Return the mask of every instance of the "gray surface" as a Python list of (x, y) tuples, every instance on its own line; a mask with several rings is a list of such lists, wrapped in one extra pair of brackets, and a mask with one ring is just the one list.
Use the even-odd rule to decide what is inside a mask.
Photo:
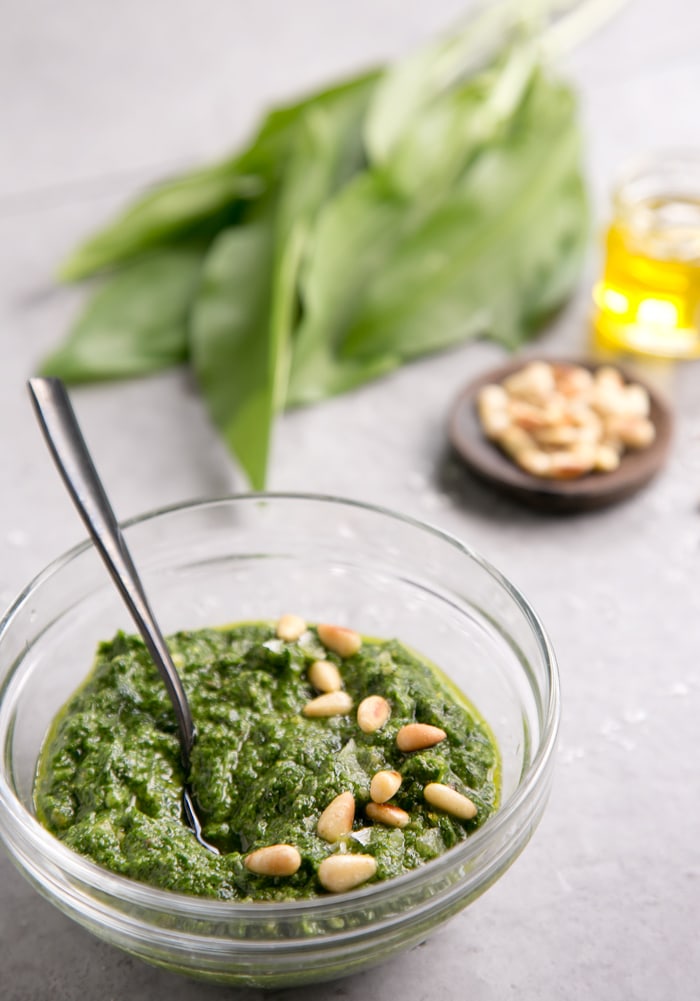
[[(444, 456), (445, 409), (463, 382), (502, 356), (483, 344), (418, 363), (362, 391), (284, 418), (277, 428), (270, 487), (324, 491), (380, 502), (434, 522), (476, 546), (526, 592), (550, 631), (561, 665), (564, 705), (555, 789), (544, 821), (520, 861), (493, 889), (424, 945), (379, 969), (337, 984), (286, 993), (285, 998), (462, 999), (689, 999), (697, 996), (700, 973), (700, 809), (698, 805), (700, 456), (698, 365), (647, 370), (669, 393), (677, 411), (677, 434), (669, 468), (648, 490), (623, 506), (586, 517), (556, 520), (533, 514), (487, 493)], [(57, 4), (18, 1), (4, 10), (0, 50), (0, 427), (0, 605), (5, 606), (33, 574), (82, 535), (38, 436), (23, 385), (35, 362), (62, 334), (80, 295), (53, 287), (51, 272), (71, 245), (153, 176), (226, 148), (242, 136), (266, 101), (404, 50), (450, 20), (462, 5), (456, 0), (354, 0), (353, 5), (304, 0), (287, 6), (268, 0), (187, 4), (163, 0)], [(604, 218), (607, 186), (622, 159), (656, 145), (687, 145), (698, 138), (700, 10), (694, 0), (634, 0), (622, 15), (572, 56), (568, 66), (580, 86), (588, 138), (589, 167), (599, 219)], [(80, 390), (73, 397), (122, 518), (170, 501), (241, 489), (245, 485), (220, 444), (185, 373), (176, 372), (146, 381)], [(2, 854), (0, 858), (0, 994), (4, 1001), (100, 999), (214, 999), (228, 994), (153, 970), (92, 939), (35, 894)], [(532, 350), (580, 353), (586, 348), (587, 287), (598, 266), (593, 250), (580, 296)]]

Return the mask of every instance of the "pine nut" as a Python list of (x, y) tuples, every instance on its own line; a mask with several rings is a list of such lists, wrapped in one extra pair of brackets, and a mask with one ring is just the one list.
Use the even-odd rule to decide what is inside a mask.
[(324, 810), (319, 818), (317, 825), (317, 832), (320, 837), (331, 843), (335, 842), (352, 830), (355, 811), (355, 800), (351, 792), (343, 792), (332, 800)]
[(322, 660), (317, 660), (312, 663), (308, 672), (308, 677), (310, 682), (314, 688), (321, 692), (326, 693), (338, 691), (342, 688), (342, 681), (340, 673), (336, 665), (330, 661)]
[(325, 647), (343, 658), (347, 658), (357, 653), (362, 644), (362, 637), (353, 630), (345, 627), (320, 623), (317, 628), (318, 636)]
[(509, 398), (505, 389), (501, 386), (497, 384), (487, 384), (482, 387), (479, 393), (479, 400), (487, 409), (494, 410), (503, 410), (507, 409)]
[(352, 699), (349, 694), (343, 691), (333, 691), (319, 696), (311, 700), (304, 706), (302, 711), (304, 716), (313, 718), (320, 717), (330, 717), (340, 715), (346, 715), (352, 710), (353, 704)]
[(371, 695), (362, 700), (357, 711), (357, 721), (360, 728), (364, 733), (372, 733), (381, 728), (388, 721), (390, 714), (390, 706), (387, 700), (381, 696), (375, 695)]
[(469, 798), (446, 785), (439, 783), (430, 783), (424, 787), (424, 797), (428, 803), (447, 813), (464, 820), (471, 820), (476, 816), (477, 810), (476, 806)]
[(442, 729), (428, 724), (414, 723), (403, 726), (397, 733), (396, 742), (400, 751), (407, 752), (429, 748), (443, 741), (447, 735)]
[(299, 851), (294, 846), (287, 844), (277, 844), (258, 849), (245, 857), (244, 864), (248, 870), (259, 875), (274, 876), (288, 876), (294, 874), (299, 868), (301, 864), (301, 857)]
[(596, 451), (595, 469), (604, 472), (609, 472), (619, 467), (620, 463), (620, 455), (618, 450), (609, 444), (598, 444)]
[(402, 783), (402, 776), (397, 770), (384, 770), (376, 773), (372, 778), (370, 784), (370, 795), (372, 800), (376, 803), (381, 804), (387, 802), (398, 790)]
[(365, 812), (368, 818), (375, 822), (381, 823), (387, 826), (399, 828), (404, 828), (410, 821), (410, 817), (408, 813), (399, 807), (385, 803), (369, 802), (365, 808)]
[(590, 443), (581, 443), (569, 449), (552, 452), (550, 456), (551, 463), (550, 472), (551, 477), (557, 479), (567, 479), (579, 477), (593, 470), (596, 460), (596, 446)]
[(652, 422), (644, 418), (620, 416), (610, 416), (606, 421), (606, 434), (611, 437), (616, 438), (627, 447), (635, 449), (647, 447), (655, 439), (655, 427)]
[(300, 616), (293, 614), (286, 614), (281, 616), (277, 623), (276, 632), (277, 637), (287, 642), (293, 642), (300, 638), (307, 628), (306, 622)]
[(552, 366), (548, 363), (535, 361), (528, 364), (505, 379), (502, 384), (509, 394), (535, 404), (546, 403), (554, 392), (555, 388), (554, 372)]
[(496, 438), (510, 425), (510, 417), (508, 411), (508, 396), (506, 392), (501, 386), (490, 384), (481, 388), (478, 397), (478, 408), (479, 418), (487, 436), (491, 438)]
[(645, 448), (653, 442), (656, 436), (656, 431), (655, 426), (649, 419), (637, 419), (633, 428), (628, 433), (627, 437), (622, 439), (630, 448)]
[(550, 418), (546, 409), (516, 399), (511, 402), (509, 408), (509, 412), (512, 418), (514, 424), (528, 432), (536, 432), (550, 426)]
[(536, 476), (549, 476), (551, 469), (551, 460), (549, 455), (542, 450), (535, 448), (524, 450), (517, 458), (518, 465), (525, 471)]
[(641, 385), (633, 384), (625, 387), (624, 392), (624, 411), (626, 415), (631, 417), (648, 418), (650, 411), (650, 400), (648, 392)]
[(579, 443), (583, 439), (582, 433), (580, 428), (576, 426), (563, 424), (558, 426), (545, 428), (535, 433), (535, 437), (539, 445), (551, 448), (565, 448)]
[(615, 368), (609, 365), (605, 365), (598, 368), (595, 374), (594, 379), (596, 386), (605, 386), (614, 390), (623, 388), (624, 382), (621, 373)]
[[(534, 476), (560, 480), (577, 478), (592, 472), (609, 473), (619, 466), (625, 450), (646, 448), (655, 438), (655, 426), (649, 418), (651, 407), (649, 392), (641, 384), (625, 382), (623, 375), (611, 366), (601, 366), (593, 373), (585, 367), (572, 364), (535, 362), (525, 366), (506, 378), (501, 385), (493, 384), (482, 386), (477, 399), (477, 409), (484, 434), (493, 441), (522, 469)], [(617, 452), (617, 457), (606, 446), (612, 446)]]
[(374, 857), (370, 855), (348, 854), (334, 854), (324, 859), (319, 866), (318, 873), (319, 880), (324, 888), (331, 892), (346, 892), (364, 883), (375, 875), (377, 867)]
[(580, 397), (590, 392), (594, 381), (592, 373), (581, 366), (565, 364), (554, 364), (553, 368), (555, 385), (558, 392), (568, 397)]
[(534, 438), (527, 432), (519, 426), (512, 424), (503, 432), (499, 439), (499, 443), (504, 450), (513, 458), (517, 460), (519, 455), (535, 446)]

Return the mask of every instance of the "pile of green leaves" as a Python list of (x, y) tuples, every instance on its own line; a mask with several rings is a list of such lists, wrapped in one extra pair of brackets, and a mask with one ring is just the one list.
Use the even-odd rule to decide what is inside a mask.
[(63, 345), (43, 364), (43, 371), (73, 382), (141, 375), (188, 360), (216, 423), (256, 489), (264, 487), (274, 415), (286, 406), (312, 403), (384, 374), (409, 359), (476, 336), (490, 336), (511, 347), (522, 343), (569, 293), (578, 274), (587, 228), (586, 196), (580, 165), (580, 139), (572, 90), (546, 73), (530, 40), (513, 40), (485, 62), (482, 53), (495, 28), (483, 19), (388, 69), (368, 74), (269, 113), (249, 146), (230, 159), (161, 184), (81, 246), (64, 265), (61, 277), (71, 280), (107, 274)]

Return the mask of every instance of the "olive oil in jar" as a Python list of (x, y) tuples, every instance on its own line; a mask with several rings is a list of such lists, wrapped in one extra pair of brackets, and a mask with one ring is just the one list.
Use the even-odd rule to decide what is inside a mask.
[(602, 278), (594, 290), (595, 305), (594, 330), (599, 347), (667, 358), (700, 358), (700, 155), (685, 154), (672, 157), (658, 157), (629, 174), (618, 187), (614, 197), (615, 216), (607, 232), (605, 265)]

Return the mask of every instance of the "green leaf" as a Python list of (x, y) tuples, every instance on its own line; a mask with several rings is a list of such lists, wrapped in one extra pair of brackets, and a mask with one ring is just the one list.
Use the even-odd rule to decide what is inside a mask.
[(198, 282), (203, 256), (203, 248), (184, 244), (177, 248), (161, 251), (131, 264), (111, 278), (96, 292), (71, 330), (65, 343), (42, 363), (41, 374), (59, 377), (70, 383), (144, 375), (185, 361), (188, 353), (187, 315)]
[(372, 72), (344, 82), (286, 106), (273, 110), (266, 116), (252, 142), (239, 153), (222, 161), (164, 182), (138, 199), (110, 224), (97, 232), (76, 249), (61, 268), (60, 278), (71, 281), (83, 278), (119, 264), (163, 244), (194, 235), (213, 237), (224, 228), (241, 220), (248, 204), (258, 198), (269, 196), (283, 176), (287, 157), (295, 138), (299, 122), (311, 108), (322, 111), (356, 90), (370, 91), (380, 74)]
[(299, 123), (306, 119), (309, 112), (331, 113), (354, 103), (356, 99), (366, 102), (383, 74), (381, 70), (372, 70), (313, 93), (301, 99), (268, 112), (253, 142), (237, 156), (235, 161), (241, 171), (279, 180), (285, 175), (287, 165), (286, 157), (297, 138)]
[(368, 357), (394, 351), (403, 359), (448, 346), (480, 333), (513, 345), (522, 344), (544, 313), (559, 304), (571, 288), (587, 234), (587, 205), (580, 170), (580, 138), (575, 123), (575, 104), (570, 90), (538, 78), (508, 134), (498, 144), (493, 142), (441, 204), (425, 218), (407, 216), (389, 265), (369, 283), (346, 331), (341, 353), (348, 358)]
[(290, 229), (302, 219), (309, 225), (330, 196), (342, 188), (366, 164), (362, 133), (362, 124), (375, 85), (376, 75), (360, 78), (307, 103), (304, 112), (296, 119), (294, 135), (290, 143), (280, 190), (278, 234), (283, 241)]
[(214, 419), (256, 489), (264, 488), (274, 414), (285, 405), (291, 336), (296, 318), (298, 272), (315, 215), (328, 196), (356, 171), (362, 159), (361, 123), (373, 82), (365, 79), (324, 95), (321, 102), (308, 104), (303, 115), (296, 120), (294, 138), (277, 197), (259, 205), (255, 222), (223, 232), (210, 252), (192, 318), (192, 358)]
[(376, 81), (373, 75), (359, 79), (325, 94), (321, 100), (308, 103), (303, 114), (298, 120), (279, 194), (275, 226), (276, 255), (274, 264), (273, 299), (276, 322), (273, 328), (279, 344), (284, 345), (283, 365), (278, 371), (278, 390), (275, 397), (279, 410), (285, 406), (290, 358), (290, 346), (298, 311), (298, 282), (301, 265), (309, 252), (315, 219), (327, 200), (347, 183), (364, 164), (362, 122)]
[(379, 351), (373, 359), (356, 362), (340, 356), (340, 348), (368, 285), (387, 264), (399, 240), (405, 202), (384, 187), (380, 178), (367, 172), (359, 175), (325, 206), (318, 219), (313, 238), (313, 253), (303, 265), (300, 281), (303, 315), (295, 335), (288, 398), (290, 405), (306, 404), (349, 389), (394, 367), (397, 362), (394, 356), (384, 358)]
[[(574, 109), (569, 92), (538, 77), (531, 43), (512, 45), (519, 20), (548, 12), (552, 0), (498, 0), (475, 21), (387, 71), (369, 74), (270, 112), (250, 144), (235, 156), (165, 184), (145, 196), (76, 252), (65, 271), (73, 277), (134, 261), (114, 282), (129, 281), (160, 247), (174, 253), (196, 240), (206, 254), (201, 286), (181, 284), (163, 309), (147, 283), (134, 286), (133, 344), (126, 336), (123, 351), (98, 350), (100, 337), (116, 337), (108, 322), (88, 324), (82, 337), (66, 346), (63, 358), (85, 373), (97, 356), (124, 370), (141, 370), (170, 356), (143, 318), (162, 317), (159, 331), (182, 335), (191, 299), (190, 356), (215, 421), (256, 489), (264, 487), (274, 416), (284, 405), (314, 401), (383, 374), (411, 357), (483, 334), (518, 345), (569, 292), (577, 275), (586, 229), (586, 206)], [(96, 315), (118, 313), (118, 294), (95, 300)]]
[(270, 309), (274, 247), (274, 226), (271, 218), (224, 231), (216, 240), (206, 259), (199, 292), (192, 311), (191, 355), (199, 383), (212, 415), (230, 449), (235, 453), (255, 489), (261, 489), (264, 483), (275, 403), (275, 368), (279, 360), (270, 332)]
[[(449, 105), (452, 92), (472, 77), (500, 51), (510, 47), (514, 34), (532, 14), (528, 0), (501, 0), (491, 3), (467, 17), (462, 25), (451, 30), (446, 36), (421, 47), (417, 52), (400, 60), (387, 71), (375, 92), (365, 125), (365, 138), (370, 162), (376, 167), (391, 170), (392, 159), (401, 157), (400, 148), (405, 142), (418, 149), (419, 144), (413, 142), (414, 130), (431, 129), (431, 119), (437, 106), (446, 99)], [(427, 153), (440, 156), (440, 150), (430, 145)], [(541, 14), (542, 3), (538, 2), (534, 7)], [(444, 132), (445, 122), (437, 131)]]
[(314, 254), (302, 276), (303, 315), (291, 372), (289, 399), (295, 403), (308, 402), (356, 385), (363, 367), (384, 372), (407, 359), (484, 333), (511, 345), (521, 343), (545, 313), (563, 301), (577, 273), (587, 229), (586, 199), (579, 168), (580, 146), (571, 91), (538, 77), (508, 131), (474, 160), (458, 183), (443, 192), (440, 200), (403, 197), (384, 186), (382, 176), (369, 173), (357, 178), (329, 203), (320, 217), (314, 239)]
[(184, 237), (212, 235), (222, 226), (230, 223), (234, 217), (239, 201), (253, 198), (259, 195), (264, 186), (259, 176), (238, 174), (234, 163), (230, 163), (196, 171), (160, 185), (140, 198), (112, 223), (99, 231), (77, 248), (61, 267), (59, 277), (68, 282), (87, 277), (121, 264), (158, 247)]
[(532, 46), (524, 45), (506, 53), (481, 73), (436, 98), (430, 106), (417, 113), (409, 129), (397, 138), (391, 151), (381, 164), (381, 169), (387, 181), (408, 197), (417, 197), (426, 203), (431, 195), (438, 201), (444, 190), (455, 184), (477, 154), (489, 144), (497, 142), (522, 103), (536, 68), (535, 52)]

